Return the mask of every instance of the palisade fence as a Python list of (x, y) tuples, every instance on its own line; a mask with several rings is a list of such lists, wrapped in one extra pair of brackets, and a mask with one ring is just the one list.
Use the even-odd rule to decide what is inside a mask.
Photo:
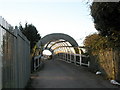
[(6, 23), (8, 22), (3, 19), (5, 18), (0, 17), (0, 89), (5, 88), (24, 88), (26, 85), (29, 79), (30, 75), (30, 44), (26, 37), (21, 33), (19, 29), (15, 28), (15, 29), (12, 28), (10, 24)]

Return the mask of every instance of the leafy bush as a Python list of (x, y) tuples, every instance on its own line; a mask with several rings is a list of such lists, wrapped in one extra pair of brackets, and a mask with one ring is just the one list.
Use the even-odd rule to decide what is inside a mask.
[(95, 27), (99, 32), (102, 36), (104, 36), (108, 37), (108, 40), (114, 44), (111, 44), (115, 46), (113, 47), (119, 47), (120, 45), (119, 40), (120, 42), (120, 2), (93, 2), (90, 8), (91, 8), (91, 16), (92, 16), (94, 21)]

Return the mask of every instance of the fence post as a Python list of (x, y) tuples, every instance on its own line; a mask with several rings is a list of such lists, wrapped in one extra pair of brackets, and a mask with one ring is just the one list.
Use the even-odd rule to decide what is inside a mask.
[(65, 61), (66, 57), (66, 54), (64, 52), (64, 58), (63, 58), (65, 62), (66, 60)]
[(67, 61), (67, 58), (66, 60), (67, 56), (65, 52), (65, 61)]
[(40, 66), (39, 62), (39, 58), (38, 57), (37, 62), (38, 66), (37, 64), (38, 68)]
[(82, 58), (81, 54), (79, 55), (80, 61), (79, 62), (81, 66)]
[(70, 54), (70, 63), (71, 61), (71, 52)]
[(67, 52), (67, 62), (69, 62), (69, 56)]
[(67, 53), (67, 60), (69, 64), (70, 62), (70, 58), (69, 60), (70, 53)]
[(88, 60), (88, 68), (90, 66), (90, 62)]
[[(2, 89), (2, 55), (0, 51), (0, 90)], [(1, 33), (1, 32), (0, 31), (0, 33)], [(1, 45), (0, 44), (0, 46), (1, 46)]]
[(68, 63), (68, 53), (66, 53), (66, 60)]
[[(8, 21), (5, 21), (0, 15), (0, 47), (3, 46), (2, 51), (0, 48), (0, 52), (0, 89), (5, 88), (24, 88), (24, 87), (27, 83), (27, 79), (29, 79), (30, 74), (27, 74), (26, 76), (27, 70), (31, 69), (30, 68), (29, 65), (27, 69), (27, 63), (28, 65), (27, 60), (29, 63), (29, 55), (30, 53), (25, 50), (26, 48), (27, 46), (28, 48), (29, 49), (29, 42), (26, 38), (17, 28), (17, 26), (14, 30), (11, 25), (6, 22)], [(28, 45), (26, 46), (25, 47), (26, 43), (26, 40), (28, 43)], [(3, 49), (5, 52), (6, 53), (3, 53)], [(5, 62), (6, 62), (5, 64), (1, 64)], [(8, 51), (7, 54), (6, 51), (7, 51)], [(4, 60), (1, 59), (4, 58)], [(6, 44), (4, 43), (7, 42)], [(4, 49), (3, 48), (5, 48), (5, 50)], [(9, 54), (9, 58), (8, 56)], [(26, 54), (27, 53), (29, 54)], [(7, 66), (9, 67), (6, 67)]]
[(76, 66), (76, 55), (74, 53), (74, 62)]
[[(3, 52), (2, 49), (0, 53), (0, 90), (2, 89), (2, 53), (1, 52)], [(3, 42), (1, 41), (2, 37), (2, 28), (0, 27), (0, 42)], [(0, 15), (0, 24), (1, 26), (2, 21), (2, 17)], [(2, 43), (0, 43), (0, 48), (2, 45)]]
[(34, 71), (36, 71), (36, 59), (34, 59)]

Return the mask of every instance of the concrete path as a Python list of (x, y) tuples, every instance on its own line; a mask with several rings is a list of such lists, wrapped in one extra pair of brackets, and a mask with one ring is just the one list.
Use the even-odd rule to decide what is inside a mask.
[(49, 61), (45, 61), (45, 65), (43, 69), (42, 69), (38, 72), (32, 75), (31, 78), (31, 83), (28, 88), (118, 88), (117, 86), (113, 85), (107, 80), (104, 79), (100, 76), (90, 72), (85, 68), (76, 66), (74, 64), (70, 64), (63, 61), (57, 60), (47, 60)]

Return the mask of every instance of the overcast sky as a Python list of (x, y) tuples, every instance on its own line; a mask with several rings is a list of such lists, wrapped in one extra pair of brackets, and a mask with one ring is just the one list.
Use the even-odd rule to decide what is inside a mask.
[(75, 39), (78, 43), (80, 46), (83, 41), (85, 36), (86, 36), (97, 31), (95, 30), (92, 18), (89, 14), (90, 14), (89, 7), (86, 3), (89, 0), (0, 0), (0, 16), (4, 17), (12, 26), (18, 26), (21, 21), (22, 26), (23, 25), (27, 22), (30, 24), (32, 23), (37, 29), (41, 35), (42, 37), (48, 34), (53, 33), (64, 33), (69, 35)]

